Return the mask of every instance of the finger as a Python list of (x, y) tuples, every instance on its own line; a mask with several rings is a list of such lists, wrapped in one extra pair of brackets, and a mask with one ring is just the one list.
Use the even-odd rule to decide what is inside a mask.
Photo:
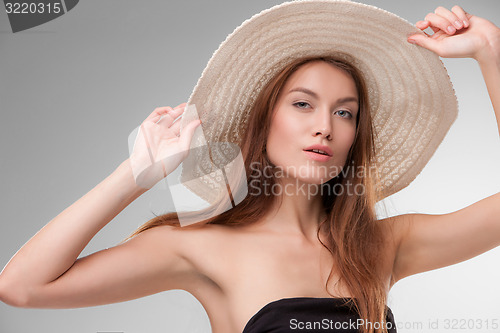
[(450, 10), (458, 17), (458, 19), (462, 21), (463, 23), (464, 28), (466, 28), (469, 26), (469, 22), (467, 16), (465, 12), (460, 6), (456, 5)]
[(179, 136), (180, 132), (180, 129), (181, 119), (179, 119), (173, 123), (170, 127), (170, 130), (177, 136)]
[(183, 103), (179, 105), (174, 108), (175, 109), (181, 108), (185, 108), (187, 105), (187, 103)]
[(432, 27), (436, 27), (450, 35), (452, 35), (456, 32), (456, 28), (453, 26), (449, 20), (441, 16), (434, 13), (428, 13), (425, 18), (425, 20), (430, 22), (430, 26)]
[(443, 39), (439, 37), (446, 36), (447, 36), (447, 34), (441, 30), (440, 30), (436, 32), (431, 36), (430, 37), (430, 38), (438, 40)]
[(155, 108), (153, 112), (144, 120), (146, 121), (151, 121), (156, 122), (161, 116), (165, 114), (172, 109), (170, 106), (165, 106), (167, 107), (161, 107)]
[(430, 22), (425, 20), (423, 21), (417, 21), (416, 24), (417, 28), (419, 28), (421, 30), (425, 30), (425, 29), (430, 27), (435, 33), (436, 31), (440, 30), (440, 29), (436, 27), (430, 26)]
[(428, 37), (424, 35), (420, 34), (416, 34), (408, 37), (408, 42), (418, 45), (430, 50), (439, 55), (441, 55), (440, 50), (440, 45), (439, 41), (435, 38), (433, 37), (435, 36), (445, 34), (442, 32), (437, 32), (439, 33), (435, 33), (432, 37)]
[(183, 107), (175, 109), (173, 109), (171, 110), (160, 119), (156, 122), (164, 126), (169, 127), (170, 127), (175, 120), (176, 119), (184, 112), (185, 108)]
[(440, 6), (436, 8), (435, 13), (447, 19), (453, 26), (456, 30), (459, 30), (463, 28), (463, 24), (462, 20), (459, 19), (455, 13), (443, 7)]
[(189, 149), (194, 132), (196, 129), (201, 123), (199, 119), (191, 121), (185, 128), (184, 128), (180, 134), (179, 140), (181, 147), (187, 151)]
[(426, 29), (429, 25), (429, 22), (424, 20), (425, 21), (418, 21), (415, 23), (416, 27), (422, 30)]
[(427, 21), (417, 21), (415, 25), (416, 25), (417, 29), (418, 27), (423, 33), (429, 37), (432, 36), (423, 30), (427, 29), (429, 26), (435, 34), (437, 31), (440, 31), (440, 29), (435, 27), (431, 27), (430, 26), (430, 23)]

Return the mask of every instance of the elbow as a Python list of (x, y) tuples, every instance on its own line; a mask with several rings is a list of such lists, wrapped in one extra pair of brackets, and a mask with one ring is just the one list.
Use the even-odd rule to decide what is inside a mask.
[(29, 308), (29, 303), (27, 295), (28, 295), (26, 291), (21, 290), (21, 289), (10, 284), (3, 279), (0, 278), (0, 301), (4, 303), (13, 307), (25, 308)]

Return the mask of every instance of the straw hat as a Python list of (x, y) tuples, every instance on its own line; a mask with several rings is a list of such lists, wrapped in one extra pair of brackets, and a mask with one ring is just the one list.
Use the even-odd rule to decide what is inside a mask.
[[(201, 149), (208, 143), (214, 159), (214, 144), (218, 142), (228, 142), (241, 145), (241, 128), (246, 127), (250, 109), (262, 87), (289, 62), (295, 58), (314, 55), (337, 55), (361, 69), (367, 84), (376, 136), (375, 142), (376, 162), (380, 179), (379, 189), (385, 197), (407, 187), (422, 170), (441, 142), (457, 116), (458, 104), (453, 87), (443, 63), (435, 53), (405, 41), (408, 35), (423, 32), (412, 24), (394, 14), (373, 6), (345, 0), (299, 0), (284, 3), (262, 11), (244, 22), (232, 32), (213, 54), (197, 83), (188, 101), (188, 105), (194, 105), (203, 124), (197, 128), (191, 143), (192, 149), (183, 164), (180, 182), (187, 188), (206, 201), (212, 202), (226, 190), (224, 178), (219, 169), (222, 163), (212, 164), (208, 152)], [(225, 147), (218, 146), (216, 155), (226, 161), (232, 161), (235, 156), (234, 151), (225, 155)], [(187, 111), (182, 120), (182, 128), (197, 115)]]

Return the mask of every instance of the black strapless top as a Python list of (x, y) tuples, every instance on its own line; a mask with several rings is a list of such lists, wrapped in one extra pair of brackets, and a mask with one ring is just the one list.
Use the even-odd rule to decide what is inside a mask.
[[(344, 303), (351, 298), (325, 298), (303, 297), (294, 297), (292, 298), (285, 298), (274, 301), (266, 305), (255, 314), (247, 323), (242, 333), (274, 333), (297, 332), (305, 333), (320, 332), (355, 333), (359, 333), (362, 325), (364, 324), (369, 328), (370, 323), (363, 323), (353, 307)], [(376, 327), (387, 328), (388, 333), (397, 333), (393, 313), (388, 306), (387, 311), (386, 321), (382, 323), (371, 323), (371, 327), (378, 328)]]

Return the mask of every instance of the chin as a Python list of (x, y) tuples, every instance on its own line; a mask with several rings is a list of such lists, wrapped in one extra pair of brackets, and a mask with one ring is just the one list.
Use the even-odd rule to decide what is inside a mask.
[(300, 182), (308, 184), (320, 185), (325, 183), (334, 178), (320, 177), (300, 177), (296, 179)]
[(306, 169), (308, 170), (301, 173), (302, 174), (292, 173), (288, 174), (289, 178), (294, 180), (295, 183), (300, 184), (300, 183), (320, 185), (325, 183), (337, 176), (337, 173), (329, 175), (326, 172), (320, 173), (318, 169)]

